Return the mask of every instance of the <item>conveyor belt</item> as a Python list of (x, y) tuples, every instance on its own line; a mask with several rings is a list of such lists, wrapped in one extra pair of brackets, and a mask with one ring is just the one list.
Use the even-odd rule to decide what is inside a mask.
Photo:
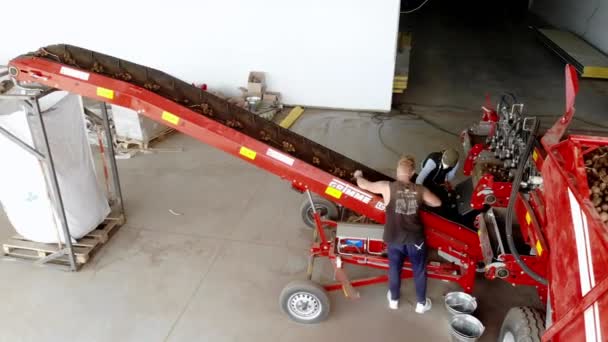
[[(102, 101), (130, 108), (151, 119), (165, 124), (198, 140), (250, 163), (290, 182), (292, 187), (299, 191), (308, 190), (337, 203), (378, 223), (385, 223), (385, 206), (381, 197), (361, 189), (351, 182), (352, 173), (359, 168), (369, 180), (375, 181), (392, 179), (359, 163), (262, 118), (248, 111), (157, 70), (80, 48), (66, 45), (54, 45), (29, 54), (20, 56), (10, 61), (9, 72), (14, 80), (25, 86), (31, 83), (64, 90)], [(445, 247), (445, 252), (473, 269), (473, 265), (482, 255), (477, 233), (430, 212), (422, 211), (421, 218), (426, 228), (425, 232), (429, 248)], [(475, 272), (468, 272), (466, 276), (460, 277), (466, 290), (470, 292)]]
[(264, 119), (240, 107), (163, 72), (124, 60), (75, 46), (61, 44), (44, 47), (35, 52), (20, 57), (38, 57), (102, 75), (107, 76), (144, 88), (240, 132), (259, 141), (278, 149), (346, 181), (350, 181), (355, 170), (360, 169), (368, 179), (373, 181), (393, 179), (345, 156), (282, 127), (275, 123)]

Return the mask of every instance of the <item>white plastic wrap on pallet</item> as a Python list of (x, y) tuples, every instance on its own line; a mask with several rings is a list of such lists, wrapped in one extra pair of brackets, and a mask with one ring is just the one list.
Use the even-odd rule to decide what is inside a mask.
[(116, 134), (118, 138), (125, 140), (132, 140), (147, 144), (152, 139), (156, 137), (163, 132), (169, 129), (168, 127), (146, 117), (138, 115), (137, 112), (127, 108), (115, 105), (111, 105), (112, 115), (115, 124)]
[[(73, 238), (78, 239), (95, 229), (110, 213), (108, 202), (98, 182), (85, 130), (81, 97), (62, 92), (56, 92), (41, 99), (40, 103), (58, 178), (70, 232)], [(2, 161), (0, 169), (0, 201), (9, 220), (16, 231), (27, 239), (38, 242), (53, 243), (65, 239), (60, 223), (53, 206), (50, 189), (46, 181), (43, 165), (36, 158), (0, 134), (0, 157)], [(2, 101), (0, 105), (0, 125), (32, 146), (39, 146), (40, 142), (33, 137), (41, 136), (30, 110), (22, 106), (15, 106), (15, 102)]]

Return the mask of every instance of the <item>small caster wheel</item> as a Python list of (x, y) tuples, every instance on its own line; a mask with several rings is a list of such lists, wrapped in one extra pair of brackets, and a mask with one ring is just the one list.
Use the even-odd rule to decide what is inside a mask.
[[(334, 220), (338, 218), (338, 208), (336, 204), (324, 198), (314, 195), (312, 195), (313, 201), (316, 210), (320, 212), (321, 218), (324, 219)], [(305, 199), (300, 208), (301, 217), (305, 225), (311, 228), (315, 228), (314, 213), (312, 207), (307, 197)]]
[(330, 309), (330, 303), (329, 298), (324, 288), (315, 282), (308, 280), (297, 280), (290, 283), (282, 290), (279, 301), (282, 311), (290, 317), (293, 321), (304, 324), (313, 324), (318, 323), (324, 320), (328, 317)]

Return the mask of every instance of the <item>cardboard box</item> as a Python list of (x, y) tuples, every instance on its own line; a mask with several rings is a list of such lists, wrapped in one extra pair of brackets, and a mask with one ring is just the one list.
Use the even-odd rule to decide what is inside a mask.
[(280, 101), (280, 93), (278, 92), (265, 92), (263, 95), (263, 100), (267, 102), (275, 103), (279, 103)]
[(264, 72), (254, 71), (249, 72), (248, 83), (259, 83), (265, 85), (265, 77)]
[(247, 91), (247, 96), (257, 96), (261, 97), (265, 90), (265, 77), (263, 72), (255, 71), (251, 71), (248, 76)]
[(263, 85), (259, 83), (248, 83), (247, 92), (246, 96), (256, 96), (261, 98), (263, 93)]

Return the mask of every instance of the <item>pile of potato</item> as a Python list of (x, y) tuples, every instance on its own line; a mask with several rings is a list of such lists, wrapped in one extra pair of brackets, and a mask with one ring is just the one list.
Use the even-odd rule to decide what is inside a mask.
[(585, 162), (588, 184), (591, 191), (591, 201), (600, 215), (601, 220), (606, 224), (608, 221), (608, 145), (597, 149), (585, 155)]

